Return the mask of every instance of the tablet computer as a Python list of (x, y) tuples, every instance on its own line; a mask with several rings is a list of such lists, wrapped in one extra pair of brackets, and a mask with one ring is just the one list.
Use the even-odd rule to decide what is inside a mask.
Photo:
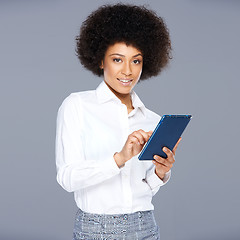
[(162, 147), (166, 147), (172, 150), (188, 124), (192, 117), (191, 115), (164, 115), (160, 120), (154, 131), (149, 139), (144, 146), (138, 157), (139, 160), (154, 160), (153, 157), (154, 155), (158, 155), (164, 158), (167, 158), (167, 155), (163, 152)]

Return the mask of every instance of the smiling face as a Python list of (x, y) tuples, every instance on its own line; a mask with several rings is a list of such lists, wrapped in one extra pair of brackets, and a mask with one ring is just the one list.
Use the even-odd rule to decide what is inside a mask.
[(136, 84), (139, 80), (141, 75), (143, 63), (143, 56), (141, 52), (136, 48), (130, 45), (128, 46), (124, 43), (115, 43), (114, 45), (110, 45), (105, 54), (104, 60), (102, 62), (101, 68), (103, 68), (104, 74), (104, 81), (118, 98), (124, 97), (124, 95), (129, 95), (131, 91)]

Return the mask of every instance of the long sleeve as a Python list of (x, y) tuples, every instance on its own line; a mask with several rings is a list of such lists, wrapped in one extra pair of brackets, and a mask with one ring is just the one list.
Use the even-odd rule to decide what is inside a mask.
[(83, 122), (81, 116), (82, 116), (81, 107), (74, 102), (72, 97), (68, 97), (63, 102), (59, 109), (57, 114), (56, 137), (55, 153), (57, 170), (57, 181), (66, 191), (70, 192), (89, 187), (102, 182), (120, 173), (120, 170), (116, 164), (113, 157), (114, 153), (110, 154), (108, 153), (104, 158), (97, 161), (90, 159), (86, 159), (85, 156), (83, 146), (83, 137), (81, 133)]
[(155, 167), (153, 164), (153, 167), (148, 171), (147, 171), (145, 180), (150, 187), (152, 191), (152, 194), (155, 195), (158, 191), (160, 187), (164, 185), (169, 181), (171, 174), (171, 170), (168, 171), (165, 175), (164, 179), (162, 181), (155, 173)]

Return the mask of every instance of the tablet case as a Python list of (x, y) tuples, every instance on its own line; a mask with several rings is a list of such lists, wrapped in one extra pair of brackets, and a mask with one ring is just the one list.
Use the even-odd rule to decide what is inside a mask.
[(153, 133), (138, 156), (139, 160), (154, 160), (153, 157), (154, 155), (158, 155), (164, 158), (167, 158), (167, 156), (162, 150), (163, 147), (166, 147), (172, 150), (188, 124), (192, 117), (191, 115), (164, 115), (159, 122), (155, 129)]

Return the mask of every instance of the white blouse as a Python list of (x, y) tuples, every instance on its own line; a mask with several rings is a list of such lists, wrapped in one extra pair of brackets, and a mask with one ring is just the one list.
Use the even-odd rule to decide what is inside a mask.
[(103, 214), (111, 214), (132, 213), (138, 211), (152, 210), (153, 206), (151, 202), (153, 195), (158, 191), (160, 186), (164, 185), (170, 178), (171, 170), (167, 173), (162, 181), (155, 173), (155, 165), (150, 161), (139, 161), (136, 155), (131, 159), (120, 169), (113, 158), (114, 152), (120, 152), (126, 141), (129, 134), (136, 130), (142, 129), (146, 131), (154, 130), (155, 127), (160, 120), (160, 116), (146, 108), (133, 90), (131, 94), (134, 109), (128, 114), (127, 107), (117, 98), (103, 81), (96, 90), (72, 93), (65, 99), (59, 108), (57, 116), (56, 139), (56, 146), (55, 150), (57, 171), (57, 181), (67, 192), (74, 192), (74, 196), (77, 206), (85, 212)]

